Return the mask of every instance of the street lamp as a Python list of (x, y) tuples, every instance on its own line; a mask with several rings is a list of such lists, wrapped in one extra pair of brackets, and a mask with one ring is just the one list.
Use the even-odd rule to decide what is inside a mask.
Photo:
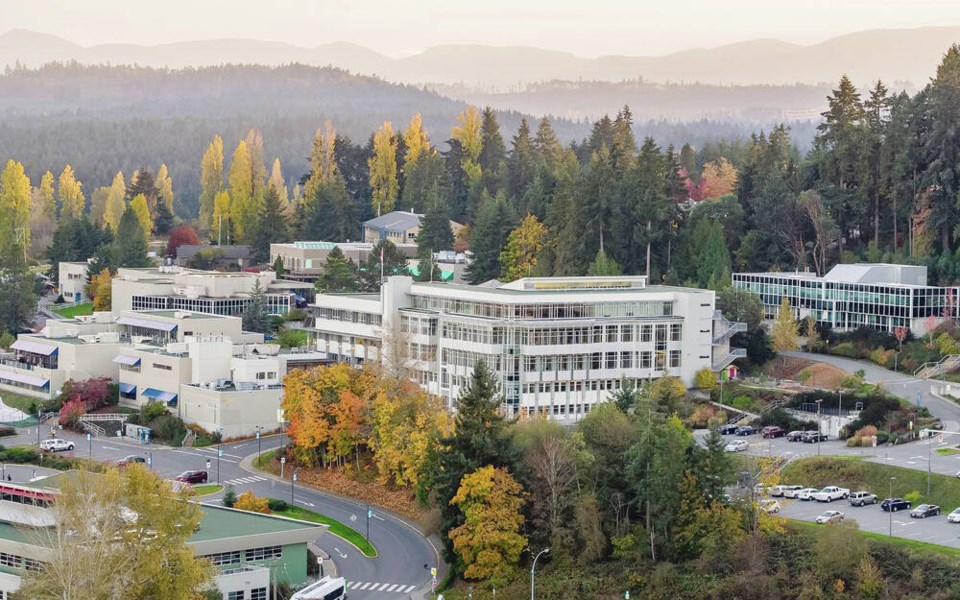
[(927, 463), (928, 467), (927, 486), (927, 496), (929, 496), (931, 492), (931, 448), (933, 441), (932, 436), (930, 431), (928, 429), (928, 441), (927, 445), (928, 449), (928, 459)]
[(822, 430), (821, 411), (821, 407), (822, 399), (816, 399), (817, 409), (817, 422), (818, 426), (817, 435), (817, 455), (819, 456), (821, 452), (820, 441), (821, 443)]
[(257, 463), (259, 466), (261, 455), (261, 426), (257, 425), (256, 428), (256, 438), (258, 442), (258, 458)]
[(549, 552), (551, 548), (548, 547), (539, 552), (535, 557), (531, 567), (531, 600), (535, 600), (535, 567), (538, 559), (542, 555)]
[(893, 494), (892, 489), (893, 483), (896, 479), (896, 477), (890, 477), (889, 484), (889, 502), (888, 506), (889, 522), (889, 537), (892, 537), (892, 523), (893, 501)]
[(217, 485), (220, 481), (220, 466), (222, 454), (223, 432), (223, 428), (221, 425), (218, 429), (219, 435), (218, 449), (217, 458)]
[(295, 484), (297, 480), (297, 474), (298, 468), (295, 468), (292, 474), (291, 485), (291, 506), (294, 504), (295, 500), (294, 501), (295, 495)]

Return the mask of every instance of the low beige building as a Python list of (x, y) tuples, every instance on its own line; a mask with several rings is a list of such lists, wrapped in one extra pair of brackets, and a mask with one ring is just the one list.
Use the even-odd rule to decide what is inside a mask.
[(58, 273), (59, 293), (66, 302), (86, 302), (90, 300), (85, 291), (85, 287), (87, 283), (87, 276), (88, 262), (60, 262), (58, 265)]
[[(296, 241), (297, 242), (272, 244), (270, 248), (271, 264), (275, 263), (279, 257), (288, 278), (307, 281), (312, 281), (322, 275), (327, 257), (334, 248), (338, 247), (348, 259), (357, 264), (367, 261), (376, 243), (355, 242)], [(410, 243), (395, 244), (399, 252), (410, 261), (415, 261), (417, 254), (417, 245)]]

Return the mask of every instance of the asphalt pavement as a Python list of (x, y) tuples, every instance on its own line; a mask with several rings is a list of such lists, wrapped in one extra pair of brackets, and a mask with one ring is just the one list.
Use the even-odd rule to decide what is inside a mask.
[[(321, 536), (316, 542), (335, 562), (339, 575), (347, 579), (350, 598), (359, 600), (370, 599), (421, 597), (430, 587), (430, 568), (442, 566), (434, 542), (423, 537), (415, 525), (398, 516), (356, 501), (292, 483), (288, 469), (283, 480), (247, 466), (257, 454), (280, 447), (280, 436), (263, 436), (259, 444), (255, 439), (200, 448), (174, 448), (151, 444), (143, 445), (134, 440), (123, 438), (94, 437), (88, 441), (85, 435), (63, 431), (59, 436), (75, 442), (76, 450), (65, 454), (105, 461), (115, 461), (128, 455), (138, 455), (148, 459), (151, 469), (163, 477), (172, 479), (185, 470), (199, 469), (208, 470), (208, 483), (232, 484), (238, 495), (249, 490), (259, 496), (279, 498), (330, 517), (350, 526), (365, 536), (369, 512), (369, 539), (379, 552), (377, 558), (367, 559), (354, 547), (342, 539), (329, 534)], [(0, 439), (2, 445), (37, 444), (36, 428), (22, 430), (19, 436)], [(7, 469), (16, 480), (27, 481), (34, 467), (7, 465)], [(207, 502), (217, 502), (222, 493), (202, 499)]]

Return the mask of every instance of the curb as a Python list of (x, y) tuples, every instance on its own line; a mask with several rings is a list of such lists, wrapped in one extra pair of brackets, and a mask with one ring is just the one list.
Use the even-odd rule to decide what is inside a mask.
[[(433, 535), (427, 536), (417, 524), (411, 523), (408, 519), (389, 510), (378, 506), (379, 510), (412, 530), (422, 537), (433, 549), (435, 556), (435, 565), (438, 571), (438, 581), (442, 579), (440, 575), (449, 567), (441, 559), (437, 544), (434, 540), (437, 536)], [(243, 458), (238, 464), (240, 469), (251, 474), (260, 475), (279, 482), (287, 481), (271, 473), (256, 468), (252, 465), (257, 454), (253, 453)], [(352, 503), (365, 510), (366, 508), (355, 499), (311, 486), (306, 486), (322, 495), (326, 495), (347, 502)], [(427, 594), (432, 593), (432, 586), (428, 583)]]

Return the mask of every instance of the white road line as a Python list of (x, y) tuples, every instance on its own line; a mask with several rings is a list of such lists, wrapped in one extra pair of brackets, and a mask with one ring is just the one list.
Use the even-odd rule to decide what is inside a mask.
[(391, 584), (386, 583), (385, 584), (381, 584), (383, 585), (376, 591), (383, 591)]
[(394, 584), (385, 590), (388, 592), (393, 592), (396, 588), (401, 587), (399, 584)]
[(121, 449), (119, 448), (114, 447), (110, 446), (102, 445), (100, 447), (105, 450), (113, 450), (118, 451)]
[(378, 584), (374, 584), (369, 582), (367, 583), (365, 583), (358, 589), (365, 590), (371, 585), (375, 586)]
[(375, 513), (371, 513), (373, 514), (371, 516), (375, 519), (382, 520), (380, 521), (384, 521), (386, 520)]
[(407, 594), (413, 591), (415, 587), (414, 585), (410, 585), (406, 587), (407, 588), (396, 590), (400, 593)]

